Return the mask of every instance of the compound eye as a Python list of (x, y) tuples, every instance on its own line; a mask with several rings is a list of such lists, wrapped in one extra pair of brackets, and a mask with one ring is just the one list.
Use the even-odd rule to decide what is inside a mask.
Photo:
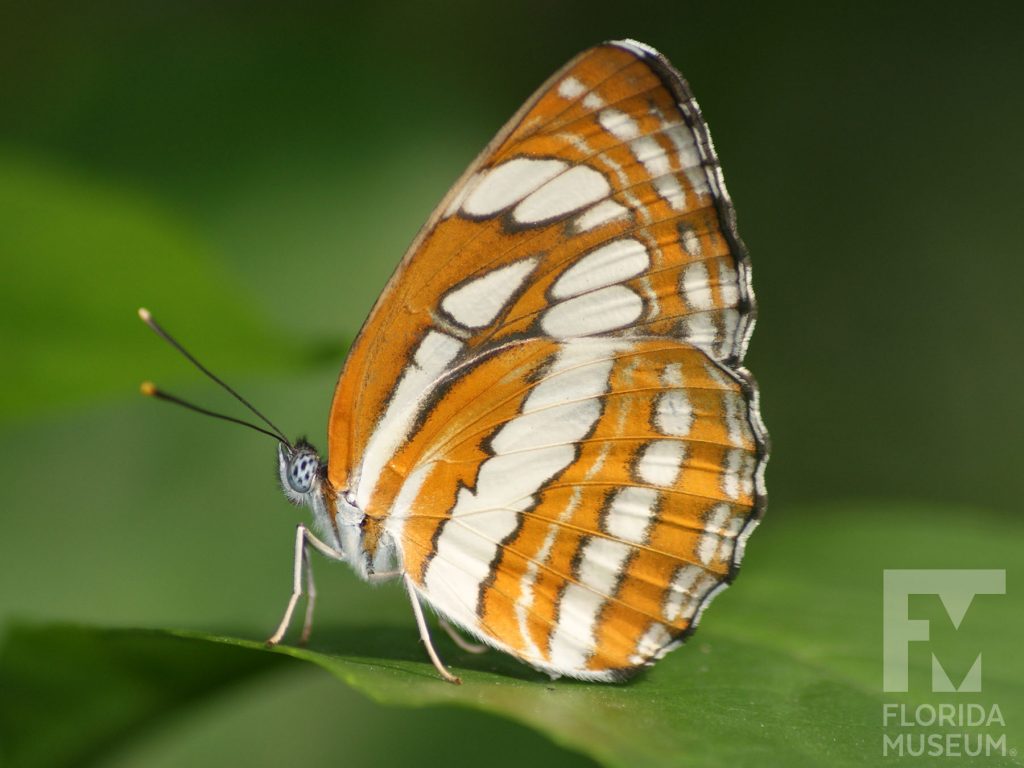
[(317, 461), (315, 457), (308, 454), (296, 456), (291, 463), (288, 474), (288, 481), (293, 491), (304, 494), (309, 492), (312, 485), (314, 476), (317, 468)]

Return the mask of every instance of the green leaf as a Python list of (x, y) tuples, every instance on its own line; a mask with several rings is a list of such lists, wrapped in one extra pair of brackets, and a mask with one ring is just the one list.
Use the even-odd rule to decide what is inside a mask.
[(69, 765), (89, 762), (130, 736), (177, 710), (243, 679), (266, 671), (283, 661), (274, 655), (242, 653), (227, 645), (185, 641), (167, 633), (109, 631), (69, 627), (40, 630), (17, 628), (10, 630), (0, 664), (0, 744), (6, 765)]
[[(94, 755), (109, 747), (116, 734), (156, 722), (160, 716), (281, 663), (312, 663), (381, 704), (408, 707), (447, 705), (474, 708), (520, 722), (607, 766), (878, 765), (882, 759), (883, 703), (937, 704), (957, 695), (929, 693), (930, 655), (935, 652), (959, 680), (979, 650), (984, 651), (984, 691), (968, 700), (1000, 706), (1010, 749), (1017, 747), (1024, 722), (1024, 664), (1016, 650), (1024, 621), (1020, 595), (1014, 588), (1020, 527), (972, 510), (852, 505), (777, 515), (755, 535), (743, 578), (714, 604), (694, 639), (628, 685), (601, 685), (549, 679), (501, 654), (464, 655), (437, 632), (439, 650), (464, 680), (462, 687), (442, 683), (425, 659), (411, 622), (349, 622), (316, 630), (312, 648), (265, 649), (261, 642), (194, 632), (96, 629), (66, 626), (14, 626), (0, 657), (0, 742), (11, 765), (57, 765), (75, 755)], [(953, 629), (936, 595), (911, 599), (911, 616), (930, 620), (931, 643), (911, 646), (912, 695), (884, 694), (881, 687), (881, 593), (883, 568), (1008, 568), (1008, 595), (976, 597), (959, 629)], [(1015, 752), (986, 759), (986, 766), (1022, 765)]]

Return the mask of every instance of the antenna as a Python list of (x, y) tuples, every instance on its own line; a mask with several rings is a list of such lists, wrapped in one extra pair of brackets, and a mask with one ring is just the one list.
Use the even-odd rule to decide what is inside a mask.
[(196, 405), (161, 390), (152, 382), (146, 381), (141, 384), (140, 390), (143, 395), (177, 404), (198, 413), (245, 426), (272, 437), (276, 440), (282, 441), (280, 436), (260, 426), (244, 420), (209, 410)]
[(246, 426), (268, 435), (292, 448), (291, 443), (280, 429), (236, 391), (202, 364), (154, 320), (150, 312), (144, 308), (139, 308), (138, 313), (141, 320), (204, 374), (234, 397), (269, 427), (270, 431), (247, 421), (222, 414), (197, 406), (159, 389), (150, 382), (144, 382), (140, 387), (142, 394), (177, 404), (199, 413)]

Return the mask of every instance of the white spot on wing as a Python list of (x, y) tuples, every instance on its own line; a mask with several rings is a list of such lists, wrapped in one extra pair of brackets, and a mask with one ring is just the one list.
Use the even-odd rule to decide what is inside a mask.
[(385, 520), (385, 528), (396, 542), (402, 541), (402, 535), (405, 522), (411, 512), (413, 505), (433, 467), (432, 463), (421, 465), (412, 471), (404, 481), (400, 490), (393, 504), (391, 512)]
[(737, 303), (739, 291), (738, 276), (736, 270), (732, 267), (727, 258), (719, 259), (719, 288), (721, 295), (723, 304), (727, 306), (733, 306)]
[(683, 340), (713, 355), (713, 348), (717, 338), (718, 332), (709, 313), (700, 313), (685, 317), (682, 321), (681, 333)]
[(666, 435), (684, 437), (689, 434), (694, 419), (692, 407), (683, 388), (683, 379), (681, 369), (681, 364), (675, 363), (667, 366), (662, 374), (661, 379), (663, 385), (671, 388), (662, 393), (658, 398), (655, 405), (654, 422), (655, 427)]
[(478, 328), (486, 326), (494, 320), (536, 266), (538, 259), (536, 257), (522, 260), (491, 271), (478, 278), (465, 283), (445, 296), (441, 303), (442, 309), (463, 326), (469, 328)]
[(720, 559), (726, 562), (730, 561), (735, 550), (736, 544), (736, 540), (746, 521), (742, 516), (738, 515), (731, 518), (722, 533), (722, 539), (716, 556)]
[(544, 331), (554, 338), (567, 338), (604, 333), (631, 325), (640, 317), (643, 311), (643, 300), (634, 292), (623, 285), (613, 285), (560, 302), (546, 311), (541, 322)]
[(631, 549), (623, 543), (598, 537), (591, 537), (581, 551), (578, 573), (579, 584), (572, 583), (567, 586), (558, 607), (558, 622), (551, 640), (551, 660), (553, 665), (570, 669), (582, 668), (596, 645), (595, 628), (599, 612), (607, 596), (611, 596)]
[(579, 568), (579, 579), (581, 583), (604, 595), (611, 595), (615, 588), (631, 549), (626, 543), (595, 536), (589, 539), (582, 553)]
[(654, 517), (659, 495), (656, 489), (644, 487), (628, 486), (617, 491), (610, 504), (604, 518), (604, 530), (611, 535), (624, 541), (644, 543), (647, 530)]
[(716, 557), (724, 562), (728, 563), (730, 561), (735, 545), (734, 541), (726, 538), (723, 538), (720, 544)]
[(587, 156), (596, 155), (595, 162), (608, 167), (614, 175), (620, 187), (618, 194), (625, 203), (641, 218), (648, 223), (652, 222), (652, 217), (647, 209), (633, 193), (627, 190), (631, 183), (628, 175), (619, 163), (607, 153), (596, 153), (584, 139), (573, 133), (558, 133), (557, 138), (570, 144), (577, 150)]
[(682, 387), (684, 382), (682, 374), (682, 367), (680, 363), (674, 363), (666, 365), (661, 375), (661, 383), (667, 387)]
[[(516, 602), (515, 610), (519, 629), (524, 642), (524, 657), (534, 660), (542, 660), (542, 655), (529, 630), (528, 615), (534, 603), (534, 587), (541, 567), (547, 563), (553, 548), (560, 526), (556, 524), (550, 524), (541, 548), (529, 562), (520, 582), (520, 595)], [(579, 488), (576, 488), (558, 518), (559, 523), (568, 522), (578, 507), (582, 494)]]
[(678, 440), (656, 440), (648, 444), (644, 449), (641, 455), (638, 466), (638, 474), (641, 479), (650, 484), (669, 487), (675, 484), (679, 474), (685, 454), (685, 444)]
[(638, 161), (642, 163), (653, 184), (655, 191), (676, 210), (683, 210), (685, 206), (685, 193), (679, 181), (672, 170), (668, 155), (665, 150), (653, 136), (642, 136), (630, 142), (630, 149)]
[(720, 351), (719, 359), (723, 358), (734, 352), (737, 332), (740, 320), (740, 314), (736, 309), (726, 308), (721, 311), (720, 315), (721, 333), (720, 331), (721, 338), (719, 347)]
[(678, 210), (685, 210), (685, 193), (678, 179), (671, 173), (667, 174), (654, 179), (653, 185), (658, 195), (668, 202), (673, 209)]
[(570, 670), (583, 668), (587, 657), (597, 641), (592, 631), (597, 615), (604, 602), (603, 596), (579, 584), (571, 583), (566, 586), (559, 604), (559, 617), (551, 642), (550, 664), (560, 669)]
[(673, 622), (682, 615), (683, 606), (699, 578), (705, 573), (701, 567), (691, 564), (678, 568), (671, 582), (663, 609), (663, 615), (667, 621)]
[(568, 166), (563, 161), (550, 159), (514, 158), (485, 172), (472, 190), (467, 194), (461, 209), (467, 214), (473, 216), (491, 216), (505, 209), (521, 200), (561, 173)]
[(607, 199), (600, 202), (585, 211), (576, 218), (574, 225), (578, 232), (585, 232), (624, 217), (628, 215), (630, 210), (611, 199)]
[(609, 108), (599, 113), (598, 120), (601, 126), (615, 137), (623, 141), (634, 139), (639, 135), (639, 127), (635, 120), (627, 114), (617, 109)]
[(658, 295), (652, 284), (649, 276), (643, 276), (638, 282), (644, 297), (646, 298), (648, 306), (647, 316), (649, 320), (653, 320), (659, 316), (661, 311)]
[(749, 437), (749, 430), (744, 419), (745, 413), (745, 402), (742, 396), (733, 392), (724, 392), (723, 396), (724, 416), (726, 422), (728, 438), (731, 444), (738, 447), (742, 446), (745, 438)]
[(709, 176), (705, 171), (693, 132), (684, 124), (680, 123), (665, 130), (665, 133), (673, 143), (676, 149), (679, 166), (685, 173), (695, 193), (699, 195), (704, 195), (710, 193)]
[(698, 566), (693, 564), (682, 567), (677, 571), (669, 590), (669, 594), (666, 599), (663, 614), (671, 621), (678, 619), (690, 620), (694, 617), (698, 607), (702, 605), (705, 599), (717, 586), (721, 586), (717, 577)]
[(579, 165), (553, 178), (524, 199), (514, 210), (513, 215), (516, 221), (523, 224), (535, 224), (560, 217), (596, 202), (608, 196), (611, 190), (609, 183), (600, 172), (587, 166)]
[(584, 255), (561, 275), (551, 289), (551, 295), (558, 299), (574, 296), (597, 288), (624, 282), (646, 270), (649, 265), (649, 258), (645, 246), (638, 240), (628, 238), (613, 241)]
[(605, 102), (597, 93), (591, 92), (585, 96), (582, 103), (587, 109), (592, 110), (600, 109), (605, 106)]
[(695, 258), (699, 258), (702, 254), (702, 247), (699, 238), (692, 228), (686, 228), (682, 234), (682, 243), (687, 254)]
[(733, 449), (727, 452), (724, 470), (722, 477), (722, 488), (729, 498), (735, 500), (739, 498), (740, 492), (740, 478), (739, 474), (742, 466), (744, 453), (743, 449)]
[(644, 136), (633, 140), (630, 144), (631, 151), (638, 161), (642, 163), (650, 176), (655, 178), (669, 173), (671, 169), (666, 153), (654, 137), (650, 136)]
[(673, 144), (677, 152), (677, 159), (680, 168), (685, 170), (700, 166), (700, 156), (693, 133), (685, 123), (677, 123), (665, 128), (663, 132)]
[(571, 446), (552, 446), (526, 452), (490, 458), (482, 464), (475, 491), (460, 489), (451, 518), (443, 524), (434, 555), (426, 571), (424, 585), (434, 603), (458, 621), (473, 627), (478, 619), (475, 613), (481, 585), (488, 575), (500, 542), (514, 530), (518, 522), (518, 511), (532, 503), (532, 495), (545, 480), (570, 464), (575, 455)]
[[(480, 586), (489, 574), (491, 562), (496, 554), (498, 542), (514, 530), (518, 518), (514, 510), (499, 510), (479, 511), (472, 519), (472, 527), (454, 518), (445, 524), (437, 545), (437, 550), (428, 567), (424, 585), (433, 603), (458, 622), (466, 626), (476, 626), (479, 620), (476, 614)], [(468, 491), (460, 491), (460, 502)]]
[(746, 453), (744, 459), (741, 478), (741, 488), (743, 493), (750, 495), (754, 493), (755, 483), (755, 475), (757, 462), (755, 456), (750, 453)]
[(464, 345), (457, 339), (444, 333), (430, 330), (415, 350), (412, 364), (407, 367), (392, 394), (384, 414), (377, 424), (364, 452), (356, 489), (357, 507), (365, 509), (383, 468), (405, 438), (416, 416), (418, 404), (462, 349)]
[(716, 552), (725, 530), (724, 526), (730, 517), (730, 508), (728, 504), (718, 504), (710, 512), (705, 522), (705, 531), (700, 538), (697, 547), (697, 554), (702, 564), (706, 565), (710, 563)]
[(577, 78), (570, 76), (561, 81), (558, 87), (558, 92), (561, 97), (571, 100), (578, 98), (585, 90), (584, 86)]
[(468, 178), (449, 203), (444, 212), (443, 217), (447, 218), (454, 214), (462, 205), (465, 199), (475, 188), (481, 179), (481, 173), (477, 172)]
[[(509, 422), (491, 441), (492, 449), (498, 454), (538, 450), (552, 444), (573, 442), (587, 433), (600, 414), (600, 403), (595, 399), (588, 399), (581, 402), (550, 405), (540, 409), (535, 408)], [(580, 388), (581, 394), (593, 398), (593, 395)], [(588, 376), (587, 382), (598, 379), (597, 375)], [(573, 451), (569, 445), (569, 455)]]
[(637, 644), (635, 653), (629, 657), (629, 662), (635, 665), (640, 664), (657, 655), (660, 650), (671, 641), (671, 636), (667, 628), (659, 622), (653, 622), (641, 637)]
[(707, 266), (704, 261), (692, 263), (686, 266), (682, 274), (681, 285), (681, 291), (691, 309), (695, 311), (703, 311), (712, 309), (714, 304)]

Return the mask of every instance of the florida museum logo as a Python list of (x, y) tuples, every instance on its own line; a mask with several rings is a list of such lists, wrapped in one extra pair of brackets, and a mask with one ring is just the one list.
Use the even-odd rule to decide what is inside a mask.
[[(983, 655), (980, 649), (965, 673), (953, 674), (936, 653), (929, 620), (910, 618), (910, 596), (915, 595), (937, 595), (954, 629), (958, 631), (976, 595), (1004, 595), (1006, 591), (1005, 570), (946, 569), (942, 570), (885, 570), (883, 596), (883, 691), (893, 699), (884, 701), (882, 707), (882, 754), (886, 757), (969, 757), (1008, 756), (1016, 754), (1016, 749), (1007, 744), (1005, 719), (998, 703), (986, 699), (983, 692)], [(911, 690), (910, 660), (912, 643), (929, 643), (931, 662), (931, 690)], [(916, 693), (917, 702), (910, 703), (898, 694)], [(981, 646), (985, 638), (979, 637), (976, 642)], [(914, 688), (920, 687), (916, 676)]]

